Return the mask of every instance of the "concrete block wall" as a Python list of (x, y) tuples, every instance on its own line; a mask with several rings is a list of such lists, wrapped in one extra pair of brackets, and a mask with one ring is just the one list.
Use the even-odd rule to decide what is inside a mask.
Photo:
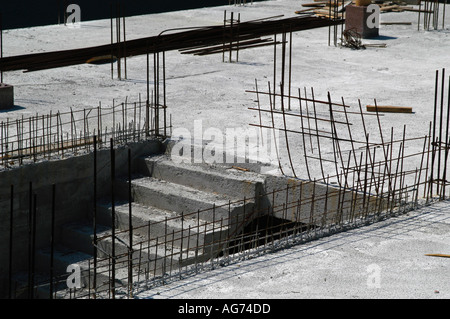
[[(93, 195), (94, 189), (93, 177), (94, 173), (93, 169), (94, 157), (93, 152), (89, 154), (69, 157), (57, 160), (39, 162), (0, 172), (0, 296), (4, 295), (8, 288), (10, 233), (10, 211), (11, 185), (14, 185), (13, 209), (13, 271), (22, 271), (28, 269), (29, 225), (29, 211), (30, 181), (32, 186), (32, 194), (36, 194), (36, 249), (50, 245), (51, 232), (52, 186), (55, 183), (55, 228), (56, 244), (59, 233), (59, 226), (67, 222), (92, 216), (94, 201)], [(161, 143), (157, 140), (150, 140), (144, 142), (132, 143), (124, 147), (119, 147), (115, 150), (116, 172), (116, 179), (126, 175), (128, 167), (128, 148), (130, 148), (133, 161), (139, 157), (150, 155), (161, 152)], [(110, 195), (110, 148), (97, 150), (97, 197), (101, 198)]]

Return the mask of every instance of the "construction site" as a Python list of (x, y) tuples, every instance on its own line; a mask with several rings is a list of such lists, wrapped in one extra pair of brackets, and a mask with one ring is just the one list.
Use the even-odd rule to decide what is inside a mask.
[(106, 9), (109, 19), (83, 21), (83, 6), (68, 4), (55, 14), (55, 24), (0, 30), (0, 53), (0, 297), (4, 299), (313, 298), (449, 298), (450, 212), (447, 173), (450, 138), (450, 11), (445, 0), (364, 1), (320, 0), (224, 0), (221, 6), (127, 16), (127, 4), (112, 0)]

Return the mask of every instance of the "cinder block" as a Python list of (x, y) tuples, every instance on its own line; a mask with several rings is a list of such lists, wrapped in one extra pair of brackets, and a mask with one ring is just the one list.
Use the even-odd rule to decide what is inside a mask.
[(0, 84), (0, 109), (8, 109), (13, 107), (14, 105), (14, 90), (13, 86), (7, 84), (1, 83)]
[(377, 27), (370, 28), (367, 23), (369, 17), (372, 13), (367, 11), (367, 6), (361, 6), (349, 5), (346, 7), (345, 30), (354, 29), (357, 33), (361, 35), (362, 38), (371, 38), (379, 36), (379, 28)]

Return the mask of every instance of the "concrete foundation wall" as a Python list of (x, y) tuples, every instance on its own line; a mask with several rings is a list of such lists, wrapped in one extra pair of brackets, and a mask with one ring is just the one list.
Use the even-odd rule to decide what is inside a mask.
[[(13, 261), (12, 268), (14, 272), (28, 269), (29, 229), (30, 208), (29, 210), (30, 182), (32, 186), (32, 195), (36, 194), (36, 249), (50, 245), (51, 234), (52, 185), (55, 184), (56, 193), (55, 208), (55, 235), (57, 244), (59, 226), (67, 222), (88, 217), (92, 214), (94, 202), (94, 155), (91, 153), (86, 155), (74, 156), (59, 160), (42, 162), (23, 166), (18, 168), (0, 172), (0, 296), (7, 291), (9, 268), (11, 185), (14, 185), (13, 208)], [(134, 143), (115, 149), (116, 177), (126, 176), (128, 167), (128, 148), (131, 149), (132, 160), (160, 152), (161, 144), (157, 139), (144, 142)], [(110, 195), (110, 149), (100, 149), (97, 153), (97, 197), (100, 198)]]

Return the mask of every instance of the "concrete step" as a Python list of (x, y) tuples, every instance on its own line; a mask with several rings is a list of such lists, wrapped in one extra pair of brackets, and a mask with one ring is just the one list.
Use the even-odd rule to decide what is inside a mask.
[[(225, 239), (229, 231), (228, 227), (219, 222), (209, 222), (203, 221), (197, 218), (197, 214), (185, 215), (182, 216), (175, 212), (142, 205), (138, 203), (132, 202), (131, 209), (133, 233), (143, 238), (143, 240), (154, 239), (157, 237), (165, 238), (179, 248), (195, 247), (196, 245), (207, 246), (215, 240), (221, 239)], [(129, 221), (130, 207), (128, 202), (117, 202), (114, 208), (116, 218), (115, 221), (116, 227), (120, 230), (129, 230)], [(97, 215), (97, 220), (103, 224), (110, 226), (112, 222), (111, 219), (112, 207), (111, 203), (104, 203), (98, 204)]]
[(151, 206), (170, 211), (181, 213), (189, 214), (197, 212), (196, 217), (203, 220), (211, 222), (222, 222), (223, 225), (229, 226), (232, 233), (237, 231), (244, 226), (242, 221), (253, 214), (254, 205), (254, 201), (238, 201), (227, 196), (203, 191), (190, 187), (150, 177), (141, 177), (132, 180), (132, 191), (133, 201), (145, 206)]
[[(43, 272), (39, 271), (34, 273), (34, 288), (32, 298), (35, 299), (50, 299), (50, 291), (49, 276), (48, 272)], [(24, 271), (21, 271), (14, 274), (12, 280), (13, 293), (12, 298), (15, 299), (29, 299), (28, 280), (28, 272)], [(53, 287), (52, 294), (52, 298), (61, 298), (61, 295), (65, 295), (65, 293), (60, 293), (60, 291), (64, 291), (67, 287), (67, 283), (65, 282), (54, 282)]]
[(260, 174), (246, 170), (238, 169), (230, 165), (230, 166), (201, 163), (202, 164), (180, 163), (176, 163), (171, 160), (169, 155), (158, 155), (141, 159), (139, 166), (142, 174), (159, 179), (213, 193), (227, 195), (234, 198), (242, 199), (245, 197), (250, 199), (255, 197), (255, 195), (260, 193), (264, 184), (264, 177)]
[[(190, 246), (186, 244), (181, 248), (173, 244), (172, 235), (168, 233), (164, 236), (157, 237), (150, 240), (145, 236), (139, 234), (138, 232), (133, 233), (132, 260), (135, 269), (149, 269), (153, 275), (161, 275), (168, 269), (176, 269), (182, 265), (186, 265), (186, 261), (194, 261), (193, 257), (197, 256), (201, 260), (206, 260), (213, 256), (215, 257), (219, 252), (219, 246), (206, 243), (204, 239), (213, 241), (207, 237), (218, 236), (217, 232), (211, 233), (205, 235), (201, 232), (198, 237), (191, 233), (190, 240)], [(82, 256), (88, 257), (92, 258), (94, 252), (93, 239), (93, 229), (92, 224), (82, 221), (77, 221), (64, 226), (63, 234), (72, 240), (64, 240), (63, 243), (70, 249), (77, 252)], [(129, 239), (129, 232), (116, 229), (114, 244), (116, 268), (127, 268), (130, 254)], [(105, 265), (109, 264), (109, 258), (112, 254), (113, 240), (111, 235), (113, 231), (105, 226), (97, 224), (97, 228), (103, 230), (97, 233), (97, 256), (98, 260), (104, 260)], [(203, 235), (203, 244), (198, 242), (194, 245), (193, 240), (202, 238), (200, 235)]]
[[(62, 225), (61, 238), (61, 244), (70, 249), (88, 254), (92, 256), (94, 253), (94, 248), (93, 243), (94, 237), (93, 224), (88, 222), (84, 220), (78, 220)], [(108, 236), (110, 229), (110, 227), (103, 225), (97, 223), (96, 227), (97, 229), (97, 237)]]

